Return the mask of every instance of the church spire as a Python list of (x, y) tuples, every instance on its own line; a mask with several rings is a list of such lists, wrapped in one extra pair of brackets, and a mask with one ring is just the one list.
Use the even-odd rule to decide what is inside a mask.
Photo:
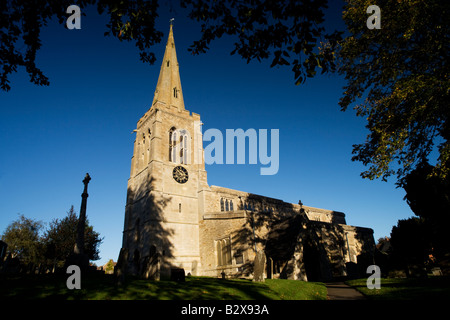
[(179, 71), (179, 67), (177, 59), (173, 34), (173, 25), (172, 23), (173, 19), (170, 19), (170, 29), (168, 38), (157, 84), (152, 105), (159, 103), (165, 104), (168, 107), (173, 106), (177, 107), (179, 111), (185, 110), (181, 86), (181, 83)]

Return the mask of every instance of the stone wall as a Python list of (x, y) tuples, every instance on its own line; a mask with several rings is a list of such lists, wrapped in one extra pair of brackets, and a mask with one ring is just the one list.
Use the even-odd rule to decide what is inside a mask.
[[(370, 248), (374, 246), (372, 229), (347, 226), (345, 222), (345, 213), (294, 204), (287, 203), (280, 200), (212, 185), (205, 199), (205, 208), (209, 210), (204, 213), (200, 220), (200, 252), (203, 268), (202, 274), (210, 276), (219, 276), (223, 273), (229, 276), (252, 276), (252, 265), (256, 251), (265, 251), (267, 256), (268, 275), (278, 277), (301, 280), (313, 279), (318, 282), (347, 275), (347, 263), (358, 263), (358, 258), (370, 252)], [(220, 253), (216, 242), (230, 238), (232, 259), (230, 264), (224, 265), (218, 263)], [(289, 230), (290, 236), (279, 234), (276, 230), (283, 227), (283, 223), (292, 223), (295, 231)], [(221, 199), (226, 199), (233, 202), (233, 210), (222, 211), (221, 204)], [(270, 256), (270, 248), (266, 247), (270, 239), (272, 248), (283, 256)]]

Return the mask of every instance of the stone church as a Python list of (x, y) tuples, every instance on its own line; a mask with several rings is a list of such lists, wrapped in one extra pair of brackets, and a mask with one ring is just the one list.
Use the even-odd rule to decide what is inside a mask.
[(118, 265), (120, 272), (151, 279), (170, 278), (173, 274), (182, 272), (186, 275), (195, 275), (219, 277), (253, 277), (255, 256), (263, 256), (265, 260), (264, 277), (295, 279), (307, 281), (323, 281), (357, 274), (373, 263), (374, 242), (372, 229), (346, 225), (345, 213), (297, 204), (287, 203), (281, 200), (223, 187), (208, 185), (203, 155), (202, 133), (198, 128), (200, 115), (185, 109), (173, 33), (171, 25), (153, 101), (150, 108), (137, 123), (136, 134), (126, 201), (122, 249), (119, 256)]

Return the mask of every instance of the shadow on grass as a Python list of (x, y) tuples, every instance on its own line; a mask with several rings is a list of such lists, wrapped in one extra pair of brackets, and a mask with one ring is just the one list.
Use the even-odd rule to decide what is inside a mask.
[(381, 278), (381, 289), (368, 289), (366, 283), (367, 279), (359, 279), (345, 282), (365, 295), (368, 299), (381, 300), (433, 300), (450, 300), (450, 277), (434, 277), (430, 278)]
[(291, 300), (315, 300), (326, 299), (326, 289), (324, 285), (292, 280), (268, 280), (264, 283), (260, 283), (242, 279), (231, 279), (227, 280), (205, 277), (187, 277), (185, 282), (163, 281), (152, 281), (128, 276), (123, 286), (115, 286), (114, 276), (101, 274), (87, 275), (81, 279), (81, 290), (69, 290), (66, 286), (68, 275), (62, 275), (10, 276), (0, 278), (0, 300), (15, 299), (46, 299), (69, 300), (278, 300), (282, 299)]
[(160, 281), (152, 281), (131, 277), (127, 279), (124, 285), (119, 287), (114, 284), (114, 277), (110, 275), (95, 274), (82, 277), (80, 290), (69, 290), (65, 284), (69, 275), (37, 275), (3, 276), (0, 280), (0, 299), (37, 299), (92, 300), (113, 300), (117, 299), (126, 300), (233, 300), (237, 299), (260, 300), (274, 299), (278, 297), (267, 286), (247, 280), (226, 280), (198, 277), (186, 278), (186, 282)]
[(47, 275), (9, 275), (0, 277), (0, 299), (52, 299), (71, 300), (86, 299), (93, 293), (100, 292), (105, 295), (114, 295), (117, 290), (114, 286), (114, 278), (111, 276), (99, 274), (85, 276), (81, 278), (81, 290), (68, 290), (66, 282), (70, 275), (60, 274), (49, 274)]
[(186, 282), (179, 282), (165, 281), (153, 282), (145, 280), (133, 279), (126, 284), (125, 295), (119, 295), (118, 299), (130, 299), (134, 300), (147, 299), (172, 300), (233, 300), (237, 299), (258, 300), (262, 300), (273, 299), (274, 297), (266, 286), (246, 280), (224, 280), (211, 278), (193, 277), (186, 279)]

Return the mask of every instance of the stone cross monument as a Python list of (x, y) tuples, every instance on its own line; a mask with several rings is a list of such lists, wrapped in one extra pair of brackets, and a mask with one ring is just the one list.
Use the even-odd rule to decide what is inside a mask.
[(77, 228), (77, 236), (74, 251), (75, 254), (83, 254), (84, 252), (84, 236), (86, 216), (86, 209), (88, 194), (87, 192), (88, 184), (91, 179), (91, 178), (88, 173), (87, 173), (83, 181), (84, 185), (84, 190), (81, 196), (82, 197), (82, 201), (80, 211), (80, 215)]
[(87, 190), (88, 184), (91, 179), (88, 173), (87, 173), (83, 181), (84, 185), (84, 190), (81, 196), (82, 198), (81, 206), (80, 211), (80, 216), (78, 221), (76, 242), (74, 246), (74, 250), (72, 254), (68, 258), (66, 261), (65, 268), (71, 265), (76, 265), (83, 271), (87, 271), (89, 266), (89, 259), (88, 255), (84, 253), (84, 236), (86, 216), (86, 208), (88, 195)]

